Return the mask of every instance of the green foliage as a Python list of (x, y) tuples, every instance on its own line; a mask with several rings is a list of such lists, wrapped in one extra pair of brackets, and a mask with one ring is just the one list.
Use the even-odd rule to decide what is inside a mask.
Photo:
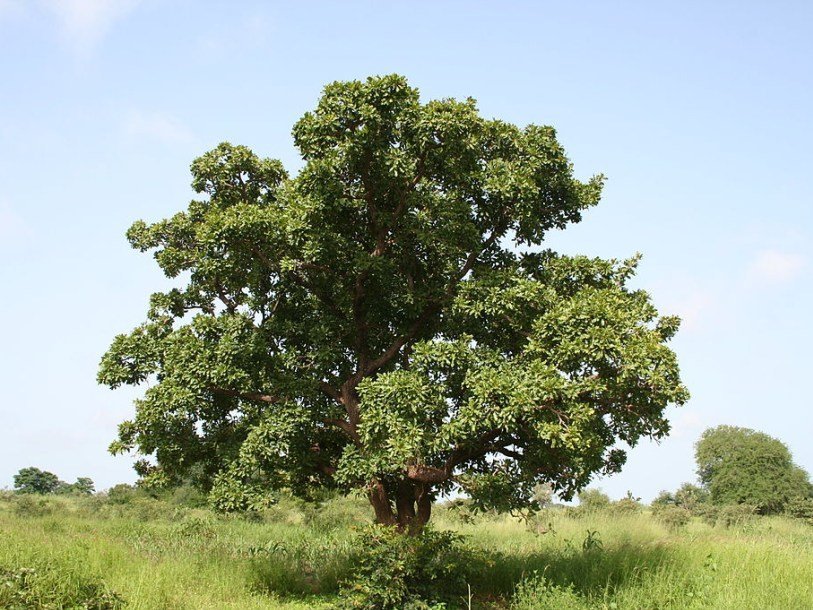
[(671, 530), (679, 530), (688, 524), (692, 516), (692, 512), (684, 507), (672, 504), (658, 504), (653, 510), (653, 515), (662, 523)]
[(120, 596), (107, 588), (104, 584), (75, 577), (66, 579), (64, 575), (47, 565), (43, 570), (27, 567), (6, 568), (0, 565), (0, 607), (11, 610), (65, 608), (88, 610), (117, 610), (124, 607), (124, 602)]
[(458, 536), (450, 532), (437, 532), (427, 528), (419, 536), (407, 537), (400, 535), (391, 528), (372, 526), (361, 533), (355, 543), (356, 550), (352, 560), (353, 567), (350, 578), (343, 584), (342, 593), (345, 608), (363, 610), (381, 610), (411, 608), (443, 608), (442, 604), (452, 599), (459, 599), (466, 590), (466, 559)]
[(654, 509), (668, 506), (672, 506), (676, 504), (675, 498), (673, 493), (665, 490), (661, 490), (651, 503), (651, 507)]
[(787, 514), (797, 518), (806, 520), (813, 526), (813, 498), (793, 498), (788, 503), (785, 508)]
[(720, 426), (705, 431), (696, 445), (696, 459), (700, 481), (708, 489), (711, 501), (717, 505), (738, 504), (749, 504), (762, 514), (781, 512), (792, 498), (813, 496), (813, 490), (807, 473), (793, 463), (790, 451), (782, 442), (763, 433), (748, 429), (728, 426)]
[(666, 345), (679, 326), (676, 317), (660, 317), (646, 292), (628, 287), (639, 257), (623, 261), (560, 255), (540, 248), (548, 231), (576, 222), (599, 200), (603, 176), (580, 182), (551, 126), (521, 127), (481, 117), (473, 99), (423, 102), (403, 77), (394, 75), (327, 85), (317, 107), (297, 121), (292, 133), (305, 165), (295, 177), (288, 176), (279, 161), (260, 158), (245, 147), (224, 143), (192, 162), (192, 185), (201, 197), (170, 218), (153, 223), (136, 221), (126, 234), (133, 248), (152, 252), (163, 273), (179, 282), (176, 288), (152, 295), (145, 323), (115, 338), (100, 364), (98, 380), (111, 387), (148, 384), (132, 421), (122, 423), (112, 452), (136, 451), (146, 458), (136, 464), (144, 484), (174, 484), (192, 478), (221, 510), (261, 510), (273, 489), (287, 489), (307, 499), (323, 488), (368, 491), (379, 521), (414, 530), (428, 518), (431, 499), (456, 487), (465, 490), (479, 508), (518, 509), (532, 505), (535, 485), (546, 482), (560, 497), (569, 498), (596, 474), (619, 471), (626, 454), (615, 445), (668, 434), (665, 406), (686, 401), (674, 353)]
[(685, 483), (674, 493), (674, 500), (676, 505), (684, 508), (692, 512), (696, 512), (700, 506), (708, 502), (710, 498), (708, 490), (689, 483)]
[(579, 493), (578, 497), (579, 501), (579, 509), (583, 512), (595, 512), (605, 510), (609, 508), (611, 503), (610, 497), (599, 489), (587, 489)]
[(49, 494), (55, 492), (60, 485), (60, 481), (56, 475), (50, 472), (41, 470), (35, 467), (22, 468), (13, 478), (14, 486), (15, 490), (20, 493), (26, 493)]
[(729, 504), (720, 507), (717, 513), (716, 523), (725, 527), (731, 527), (743, 525), (753, 520), (758, 508), (753, 506), (746, 504)]
[(251, 587), (257, 591), (285, 596), (325, 593), (338, 593), (341, 582), (347, 579), (351, 572), (351, 561), (353, 550), (351, 543), (340, 543), (330, 539), (324, 541), (308, 541), (286, 542), (276, 541), (261, 547), (252, 547), (249, 552), (251, 557)]
[(13, 505), (15, 514), (22, 517), (41, 517), (53, 513), (53, 504), (47, 499), (26, 494), (21, 495), (14, 499)]
[(132, 485), (121, 483), (110, 488), (107, 492), (107, 497), (111, 503), (118, 504), (127, 504), (137, 497), (143, 497), (145, 494), (139, 489)]
[[(362, 551), (354, 533), (342, 523), (329, 529), (330, 515), (349, 509), (344, 498), (322, 498), (317, 506), (281, 495), (278, 503), (259, 514), (261, 521), (179, 506), (170, 499), (137, 498), (130, 504), (114, 504), (105, 495), (47, 497), (55, 511), (42, 517), (18, 516), (12, 508), (19, 499), (44, 499), (28, 494), (0, 494), (0, 565), (13, 572), (21, 567), (34, 568), (45, 600), (64, 600), (51, 608), (82, 608), (76, 601), (82, 584), (97, 584), (100, 590), (117, 592), (133, 608), (144, 610), (327, 610), (347, 601), (339, 598), (339, 582), (350, 582), (354, 556)], [(439, 507), (433, 517), (439, 527), (465, 537), (465, 546), (453, 548), (449, 562), (463, 565), (453, 590), (443, 589), (427, 599), (443, 599), (447, 610), (470, 607), (474, 609), (530, 608), (574, 604), (597, 610), (668, 609), (762, 610), (766, 608), (807, 608), (813, 592), (813, 528), (795, 517), (752, 515), (746, 527), (710, 527), (695, 519), (689, 527), (673, 529), (646, 513), (620, 513), (610, 510), (574, 515), (556, 506), (537, 514), (549, 528), (543, 536), (530, 534), (521, 520), (505, 515), (477, 513), (471, 523), (461, 523)], [(544, 583), (536, 587), (519, 583), (534, 580), (534, 575), (544, 575)], [(152, 503), (151, 515), (142, 511), (141, 501)]]
[(86, 477), (80, 477), (73, 485), (60, 480), (55, 474), (31, 466), (20, 470), (14, 477), (14, 488), (19, 493), (54, 494), (67, 494), (90, 495), (95, 492), (93, 480)]
[(632, 492), (628, 491), (625, 497), (611, 503), (610, 507), (614, 512), (621, 513), (633, 513), (640, 512), (643, 507), (639, 498), (633, 496)]
[(73, 485), (60, 480), (54, 492), (55, 493), (65, 495), (65, 494), (86, 495), (92, 495), (95, 491), (95, 487), (92, 479), (85, 477), (79, 477)]
[(536, 573), (530, 577), (522, 581), (517, 587), (510, 606), (510, 610), (589, 610), (590, 606), (584, 599), (575, 592), (573, 586), (562, 586), (551, 583), (542, 576)]

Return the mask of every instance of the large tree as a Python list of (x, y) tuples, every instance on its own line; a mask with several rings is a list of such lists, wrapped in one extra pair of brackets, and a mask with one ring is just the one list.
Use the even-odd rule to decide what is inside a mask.
[(709, 492), (711, 501), (717, 504), (748, 504), (754, 506), (758, 512), (765, 513), (781, 512), (794, 498), (813, 498), (813, 489), (807, 472), (793, 463), (791, 452), (784, 443), (764, 433), (746, 428), (722, 425), (705, 431), (696, 445), (696, 459), (700, 481)]
[(618, 442), (634, 445), (642, 436), (659, 438), (669, 432), (664, 407), (687, 399), (673, 352), (665, 344), (678, 328), (677, 318), (659, 317), (646, 292), (626, 287), (637, 262), (563, 256), (539, 248), (548, 232), (575, 222), (600, 199), (602, 176), (580, 182), (550, 126), (521, 127), (481, 117), (473, 99), (420, 102), (418, 91), (398, 75), (327, 85), (317, 107), (297, 121), (292, 133), (305, 165), (290, 178), (279, 161), (260, 158), (246, 148), (223, 143), (192, 163), (193, 188), (203, 196), (172, 217), (153, 224), (137, 221), (127, 233), (133, 248), (151, 252), (166, 275), (179, 280), (178, 288), (152, 295), (147, 321), (128, 334), (117, 336), (100, 364), (99, 381), (110, 386), (148, 384), (133, 420), (122, 424), (113, 452), (133, 450), (151, 458), (137, 462), (137, 471), (150, 482), (170, 482), (194, 476), (223, 508), (239, 508), (279, 487), (305, 496), (324, 486), (365, 489), (378, 522), (417, 532), (430, 517), (432, 499), (456, 486), (484, 505), (513, 509), (530, 502), (536, 483), (548, 483), (565, 498), (584, 486), (595, 472), (617, 472), (626, 457)]
[(19, 493), (28, 493), (47, 494), (54, 493), (62, 483), (56, 475), (50, 472), (34, 467), (21, 468), (13, 477), (14, 489)]

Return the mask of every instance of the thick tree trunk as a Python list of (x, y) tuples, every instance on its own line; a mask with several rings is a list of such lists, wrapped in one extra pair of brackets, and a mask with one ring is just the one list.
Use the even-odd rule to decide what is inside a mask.
[(382, 481), (376, 479), (372, 481), (369, 493), (369, 500), (375, 512), (376, 523), (389, 526), (393, 526), (397, 525), (396, 517), (393, 513), (389, 498)]
[(426, 484), (403, 480), (399, 482), (394, 492), (395, 499), (394, 506), (384, 485), (380, 480), (374, 480), (370, 488), (369, 499), (374, 510), (376, 523), (394, 527), (405, 534), (413, 536), (421, 533), (431, 516), (431, 496), (429, 488)]

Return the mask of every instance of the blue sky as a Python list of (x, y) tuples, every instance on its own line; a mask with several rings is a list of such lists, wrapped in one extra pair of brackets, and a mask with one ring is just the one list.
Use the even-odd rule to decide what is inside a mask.
[(608, 177), (604, 200), (579, 224), (549, 238), (549, 245), (564, 252), (616, 257), (644, 253), (637, 284), (650, 291), (659, 307), (686, 320), (674, 344), (693, 400), (672, 412), (673, 434), (661, 444), (645, 443), (633, 450), (623, 473), (596, 483), (616, 498), (628, 490), (647, 499), (694, 477), (693, 445), (704, 428), (722, 423), (756, 428), (786, 441), (800, 465), (813, 472), (810, 378), (813, 204), (813, 70), (813, 4), (805, 2), (418, 2), (209, 2), (186, 0), (0, 0), (0, 388), (0, 486), (10, 486), (13, 474), (29, 464), (50, 470), (67, 480), (90, 475), (101, 489), (134, 478), (129, 459), (106, 454), (118, 422), (131, 415), (133, 390), (110, 391), (94, 383), (98, 360), (115, 334), (128, 330), (144, 319), (148, 294), (168, 285), (150, 257), (129, 249), (123, 234), (134, 219), (157, 220), (183, 208), (191, 197), (188, 168), (192, 159), (223, 140), (246, 145), (295, 171), (300, 165), (289, 132), (295, 120), (313, 106), (326, 82), (397, 72), (406, 75), (426, 98), (474, 96), (483, 114), (512, 122), (554, 125), (581, 178), (603, 171)]

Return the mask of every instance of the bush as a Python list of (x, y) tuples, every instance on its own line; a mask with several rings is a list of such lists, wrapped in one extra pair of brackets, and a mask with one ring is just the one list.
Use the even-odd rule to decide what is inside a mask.
[(674, 493), (674, 498), (675, 504), (688, 510), (694, 514), (700, 506), (709, 502), (710, 497), (709, 492), (705, 489), (689, 483), (685, 483)]
[(136, 498), (145, 495), (139, 489), (132, 485), (122, 483), (111, 487), (107, 492), (108, 501), (113, 504), (127, 504), (131, 502)]
[(521, 582), (517, 587), (510, 606), (510, 610), (586, 610), (590, 607), (585, 600), (574, 591), (572, 586), (564, 587), (552, 584), (543, 577), (535, 574), (535, 575)]
[(682, 528), (691, 521), (692, 514), (689, 510), (683, 507), (674, 505), (667, 505), (663, 506), (658, 506), (653, 509), (653, 516), (671, 530), (677, 530)]
[(407, 536), (390, 527), (371, 526), (358, 537), (351, 562), (352, 576), (342, 584), (343, 607), (356, 610), (383, 610), (413, 608), (441, 608), (452, 599), (458, 600), (466, 591), (467, 562), (459, 537), (451, 532), (438, 532), (428, 529), (416, 536)]
[(729, 527), (742, 525), (752, 520), (756, 513), (756, 507), (751, 505), (740, 504), (722, 506), (718, 513), (717, 520), (717, 524), (725, 527)]
[(786, 513), (793, 517), (806, 520), (812, 524), (813, 524), (813, 498), (804, 498), (798, 497), (791, 500), (786, 507)]
[(632, 514), (640, 512), (642, 509), (642, 505), (639, 498), (634, 497), (631, 492), (628, 491), (626, 497), (611, 503), (610, 508), (615, 512), (625, 514)]
[(602, 511), (608, 509), (611, 502), (609, 496), (600, 490), (598, 489), (587, 489), (578, 494), (579, 504), (579, 511), (589, 513)]
[(651, 507), (656, 510), (661, 507), (668, 506), (676, 504), (674, 494), (668, 491), (662, 490), (655, 499), (651, 502)]
[(102, 583), (72, 574), (65, 574), (51, 567), (40, 569), (21, 567), (11, 569), (0, 566), (0, 607), (12, 609), (33, 609), (68, 608), (80, 610), (117, 610), (125, 605), (122, 599), (117, 593), (111, 591)]
[(53, 512), (53, 508), (49, 500), (38, 495), (26, 493), (20, 495), (15, 498), (14, 507), (15, 514), (21, 517), (41, 517), (49, 515)]

